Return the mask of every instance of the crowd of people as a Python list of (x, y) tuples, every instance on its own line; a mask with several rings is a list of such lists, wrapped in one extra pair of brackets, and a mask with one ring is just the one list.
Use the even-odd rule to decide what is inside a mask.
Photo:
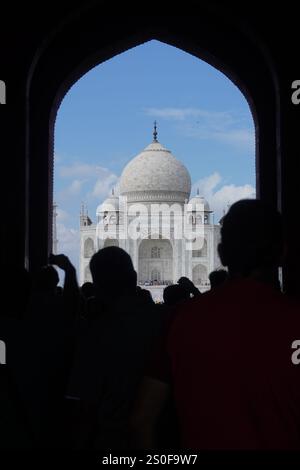
[[(75, 450), (140, 449), (300, 449), (300, 367), (291, 362), (291, 345), (300, 335), (300, 311), (298, 301), (281, 292), (277, 269), (282, 263), (284, 242), (281, 215), (258, 200), (243, 200), (232, 205), (222, 222), (219, 255), (225, 269), (210, 273), (210, 290), (203, 295), (190, 280), (184, 277), (164, 288), (162, 305), (155, 304), (148, 290), (137, 284), (137, 276), (130, 257), (122, 248), (108, 247), (100, 250), (91, 258), (90, 267), (93, 281), (78, 287), (75, 269), (65, 255), (51, 255), (48, 264), (32, 277), (23, 269), (13, 268), (6, 275), (3, 294), (6, 299), (0, 318), (0, 339), (5, 342), (7, 355), (6, 365), (0, 365), (0, 449), (68, 449)], [(59, 287), (56, 266), (65, 272), (64, 287)]]
[(167, 286), (172, 284), (172, 281), (170, 280), (166, 280), (153, 279), (144, 281), (137, 283), (141, 286)]

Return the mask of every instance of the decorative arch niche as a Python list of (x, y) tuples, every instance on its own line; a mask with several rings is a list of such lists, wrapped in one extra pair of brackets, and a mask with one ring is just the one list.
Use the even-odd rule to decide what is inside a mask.
[(94, 242), (91, 238), (87, 238), (84, 242), (84, 257), (87, 258), (91, 258), (93, 255), (95, 251), (94, 246)]

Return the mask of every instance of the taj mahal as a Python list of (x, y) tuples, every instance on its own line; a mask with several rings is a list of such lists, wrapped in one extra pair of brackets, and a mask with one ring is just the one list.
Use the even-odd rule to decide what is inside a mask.
[(97, 207), (95, 224), (89, 217), (84, 207), (81, 208), (80, 219), (80, 284), (91, 280), (89, 265), (90, 259), (97, 250), (109, 246), (119, 246), (130, 254), (138, 277), (138, 283), (150, 290), (155, 300), (161, 298), (164, 286), (176, 282), (182, 276), (189, 277), (202, 292), (209, 288), (208, 274), (221, 266), (217, 252), (220, 233), (220, 225), (214, 224), (213, 215), (208, 203), (197, 191), (197, 195), (191, 198), (191, 178), (187, 168), (166, 149), (157, 139), (157, 131), (155, 122), (152, 142), (125, 166), (120, 178), (118, 191), (112, 190), (111, 195)]

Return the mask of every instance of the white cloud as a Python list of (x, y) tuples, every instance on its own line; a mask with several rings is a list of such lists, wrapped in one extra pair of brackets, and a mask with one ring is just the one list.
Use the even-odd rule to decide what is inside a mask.
[(199, 180), (195, 183), (193, 184), (192, 189), (192, 193), (195, 193), (198, 189), (200, 194), (206, 198), (211, 198), (214, 188), (220, 183), (222, 179), (221, 175), (217, 172), (214, 172), (214, 173), (206, 177)]
[(206, 140), (214, 140), (238, 147), (240, 149), (254, 150), (255, 140), (254, 127), (244, 127), (245, 116), (240, 116), (235, 113), (226, 111), (213, 111), (197, 108), (173, 108), (146, 108), (145, 114), (158, 118), (180, 122), (180, 130), (185, 136), (195, 138)]
[[(61, 178), (70, 179), (74, 179), (69, 185), (58, 194), (58, 197), (62, 202), (79, 195), (82, 200), (107, 197), (110, 193), (112, 188), (117, 185), (118, 180), (118, 176), (106, 168), (97, 165), (85, 164), (78, 162), (68, 166), (63, 166), (58, 168), (58, 173)], [(87, 193), (83, 192), (84, 188), (94, 188)]]
[(216, 222), (222, 217), (224, 210), (227, 211), (228, 206), (241, 199), (255, 198), (255, 189), (251, 184), (239, 185), (235, 185), (233, 184), (220, 186), (222, 179), (221, 175), (216, 172), (200, 180), (193, 184), (192, 189), (194, 195), (199, 188), (199, 194), (207, 199), (211, 208), (215, 212)]
[(108, 196), (111, 192), (112, 188), (116, 186), (118, 181), (118, 177), (114, 174), (109, 172), (105, 175), (104, 175), (100, 178), (98, 178), (95, 184), (92, 192), (92, 196), (98, 198), (102, 198)]
[(190, 117), (199, 118), (204, 118), (213, 122), (224, 122), (224, 120), (228, 123), (232, 123), (232, 117), (229, 112), (225, 112), (211, 111), (205, 110), (198, 108), (171, 108), (147, 108), (145, 111), (147, 115), (155, 117), (160, 117), (164, 119), (176, 120), (181, 121), (185, 120)]
[(232, 184), (230, 185), (224, 185), (217, 191), (213, 194), (211, 203), (216, 213), (222, 215), (222, 211), (225, 209), (226, 210), (228, 205), (232, 205), (235, 202), (241, 199), (255, 198), (255, 189), (252, 185), (248, 184), (237, 186)]
[(88, 180), (81, 180), (75, 179), (64, 189), (60, 192), (58, 193), (57, 198), (61, 201), (65, 201), (71, 198), (72, 199), (77, 196), (79, 196), (82, 190), (83, 186)]
[(254, 152), (255, 145), (255, 141), (254, 132), (250, 129), (240, 129), (230, 128), (221, 130), (216, 126), (207, 126), (203, 125), (198, 127), (192, 126), (194, 127), (186, 126), (183, 131), (189, 137), (193, 137), (205, 140), (212, 140), (231, 145), (235, 147), (240, 150), (246, 149)]
[(98, 175), (108, 171), (107, 169), (97, 165), (87, 164), (76, 162), (69, 166), (62, 166), (58, 168), (58, 172), (60, 177), (65, 178), (92, 178)]
[(215, 133), (215, 138), (221, 141), (225, 141), (226, 142), (235, 144), (242, 145), (254, 146), (254, 135), (252, 131), (248, 129), (238, 129), (236, 130), (232, 130), (229, 132), (223, 132)]
[(61, 222), (66, 220), (70, 217), (68, 213), (60, 208), (58, 206), (56, 210), (57, 215), (56, 220), (57, 222)]
[(70, 195), (74, 195), (79, 194), (82, 188), (82, 187), (86, 180), (79, 180), (77, 179), (73, 181), (72, 182), (68, 189), (67, 187), (67, 191)]

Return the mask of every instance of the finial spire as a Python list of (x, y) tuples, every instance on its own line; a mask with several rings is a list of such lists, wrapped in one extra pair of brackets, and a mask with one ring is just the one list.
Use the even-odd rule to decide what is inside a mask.
[(83, 200), (81, 203), (80, 215), (83, 216), (85, 215), (85, 208)]
[(199, 196), (199, 188), (197, 188), (197, 196)]
[(155, 119), (154, 124), (153, 138), (153, 142), (156, 142), (154, 143), (158, 142), (157, 137), (157, 122)]
[(113, 197), (115, 193), (114, 190), (114, 186), (112, 189), (112, 195)]

